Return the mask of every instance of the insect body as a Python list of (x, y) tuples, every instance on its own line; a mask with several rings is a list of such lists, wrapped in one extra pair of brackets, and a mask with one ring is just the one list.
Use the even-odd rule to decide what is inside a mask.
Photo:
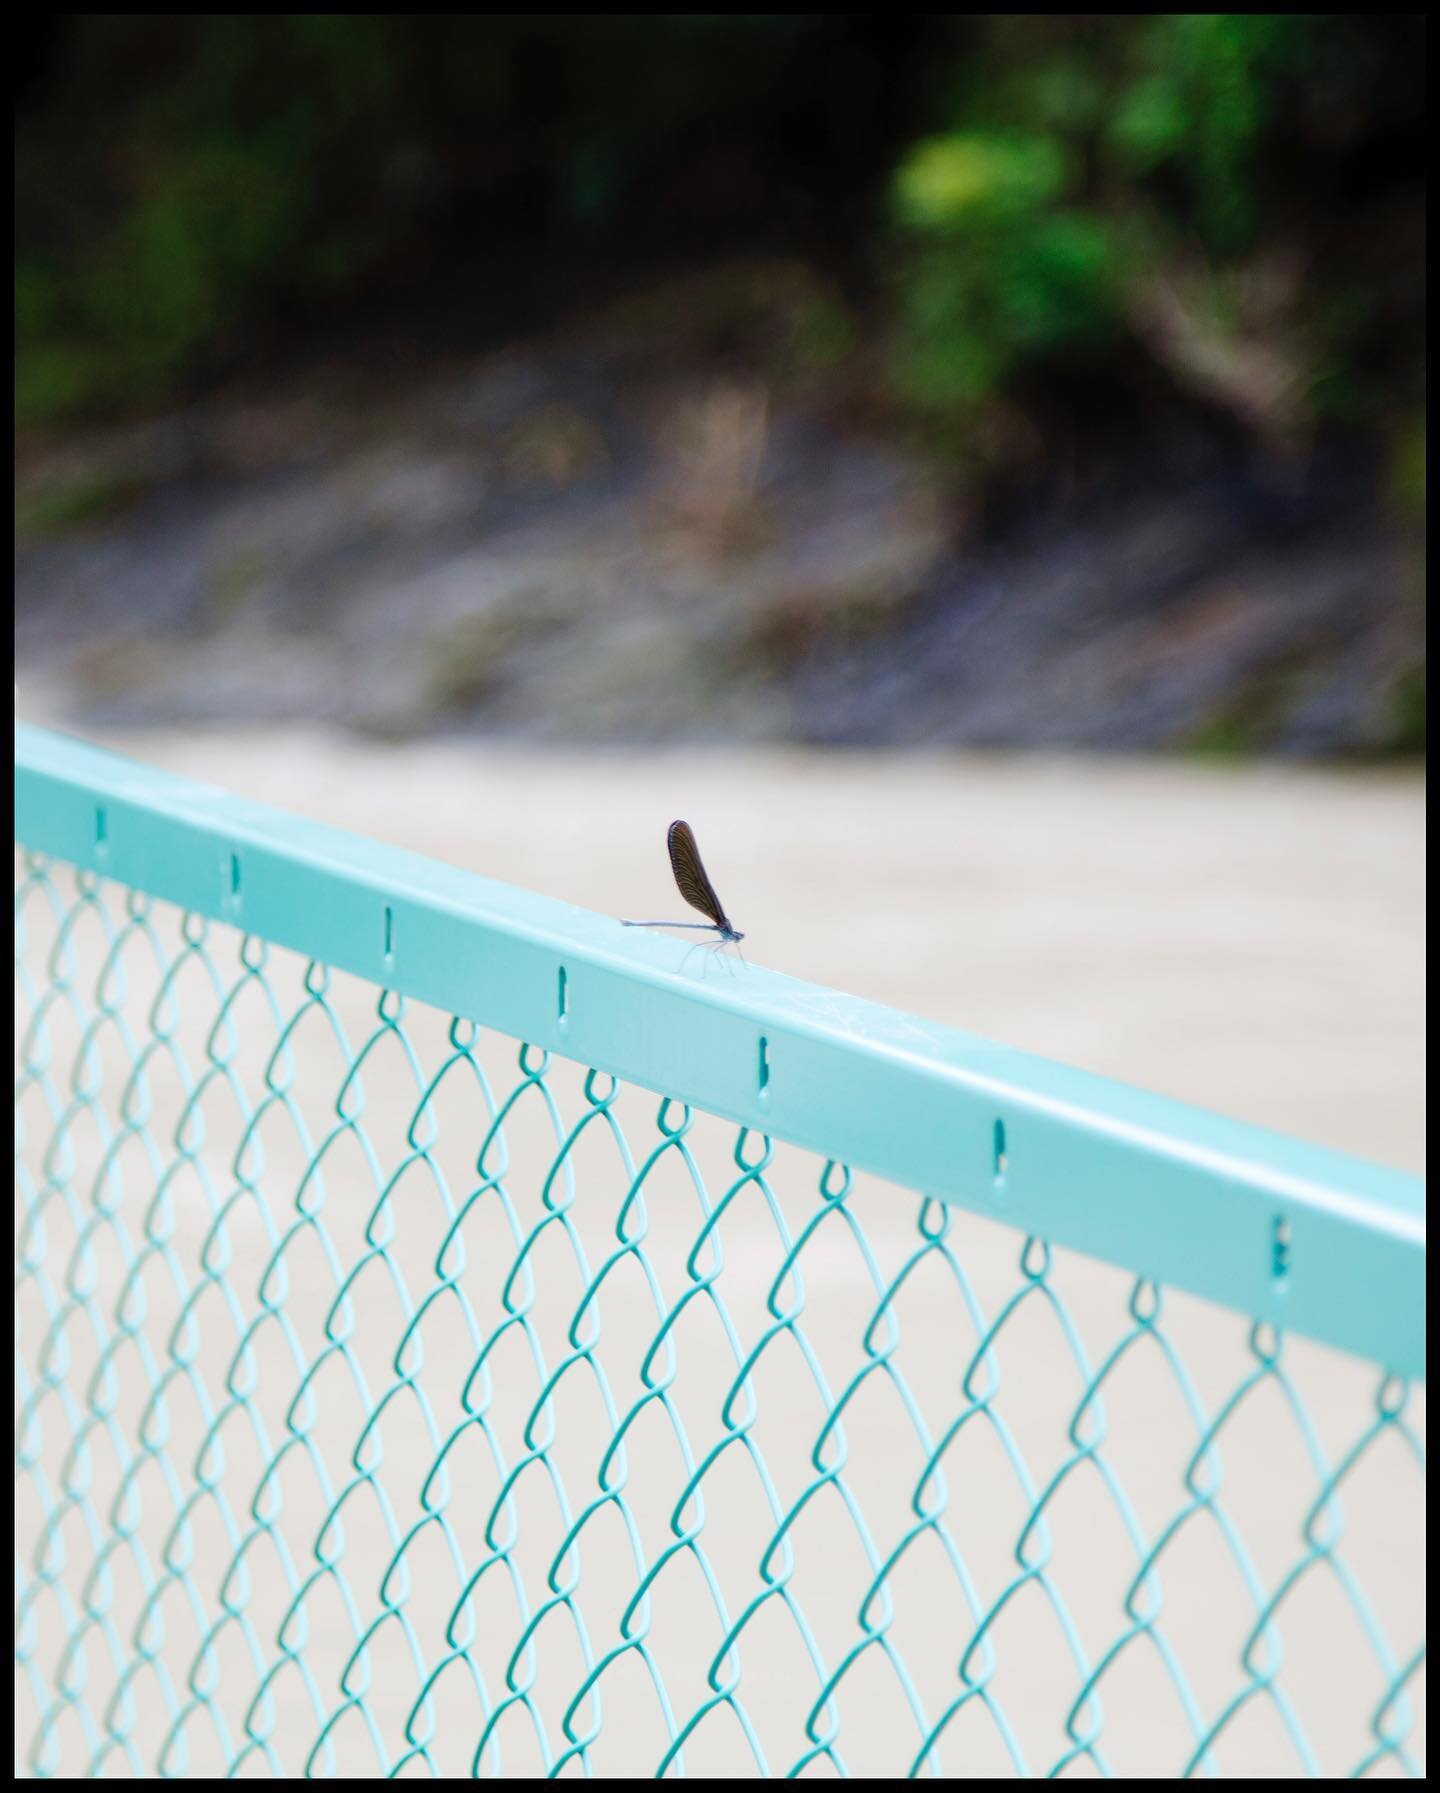
[(673, 875), (681, 895), (692, 907), (709, 918), (705, 924), (680, 921), (623, 921), (621, 925), (647, 927), (675, 927), (717, 932), (721, 943), (737, 943), (745, 937), (730, 921), (706, 873), (690, 826), (684, 820), (676, 820), (669, 826), (667, 842)]

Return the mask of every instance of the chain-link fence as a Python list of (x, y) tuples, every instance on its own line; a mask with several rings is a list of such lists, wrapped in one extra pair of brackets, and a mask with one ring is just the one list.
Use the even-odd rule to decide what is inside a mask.
[(17, 1766), (22, 1773), (600, 1774), (1423, 1771), (1423, 1207), (1412, 1180), (1246, 1129), (766, 973), (623, 935), (617, 925), (23, 730), (17, 782)]

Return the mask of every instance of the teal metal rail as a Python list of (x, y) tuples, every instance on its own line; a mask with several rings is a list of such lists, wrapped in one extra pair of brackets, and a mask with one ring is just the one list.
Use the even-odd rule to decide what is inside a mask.
[(34, 728), (17, 728), (17, 1763), (22, 1773), (862, 1773), (1422, 1771), (1424, 1208), (1416, 1179), (1248, 1127), (749, 965), (724, 976), (671, 940), (203, 787)]

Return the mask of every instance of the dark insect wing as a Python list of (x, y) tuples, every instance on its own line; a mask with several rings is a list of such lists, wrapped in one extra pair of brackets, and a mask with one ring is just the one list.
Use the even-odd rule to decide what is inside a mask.
[[(721, 935), (721, 943), (738, 943), (744, 937), (729, 920), (705, 871), (692, 830), (684, 820), (676, 820), (669, 826), (667, 844), (673, 872), (679, 891), (686, 902), (708, 918), (704, 928), (712, 928)], [(621, 925), (629, 927), (673, 927), (701, 930), (703, 924), (660, 920), (623, 920)]]
[(669, 827), (667, 839), (672, 869), (678, 889), (686, 902), (709, 918), (716, 927), (724, 932), (732, 932), (731, 926), (718, 897), (704, 869), (692, 831), (686, 822), (677, 819)]

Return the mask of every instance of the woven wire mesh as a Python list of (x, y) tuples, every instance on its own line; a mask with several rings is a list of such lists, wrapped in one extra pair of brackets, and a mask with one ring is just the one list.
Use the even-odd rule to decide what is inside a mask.
[(22, 1773), (278, 1774), (1423, 1772), (1423, 1392), (1362, 1363), (1017, 1234), (1003, 1220), (947, 1208), (375, 988), (73, 868), (25, 855), (17, 873), (17, 1766)]

